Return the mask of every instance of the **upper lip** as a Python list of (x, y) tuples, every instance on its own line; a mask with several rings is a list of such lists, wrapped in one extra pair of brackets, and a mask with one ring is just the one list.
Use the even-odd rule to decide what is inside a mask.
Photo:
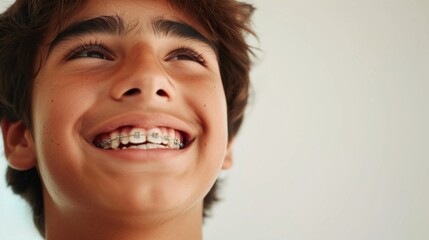
[(85, 135), (86, 142), (92, 143), (98, 135), (111, 132), (116, 129), (127, 126), (132, 127), (136, 127), (148, 129), (156, 127), (162, 127), (171, 128), (179, 131), (183, 133), (185, 138), (187, 142), (191, 141), (195, 136), (190, 127), (187, 123), (180, 119), (167, 114), (157, 113), (153, 114), (131, 113), (119, 115), (104, 121), (96, 126), (92, 127)]

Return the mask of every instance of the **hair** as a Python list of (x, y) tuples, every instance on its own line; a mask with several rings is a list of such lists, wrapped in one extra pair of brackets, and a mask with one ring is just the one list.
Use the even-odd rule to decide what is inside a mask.
[[(60, 29), (62, 20), (66, 19), (85, 5), (86, 0), (77, 0), (73, 1), (63, 0), (18, 0), (0, 15), (0, 119), (10, 122), (22, 121), (28, 129), (32, 130), (31, 103), (33, 82), (38, 70), (34, 65), (38, 48), (45, 36), (53, 29)], [(242, 123), (249, 95), (249, 74), (251, 63), (252, 48), (247, 44), (245, 39), (248, 34), (255, 35), (251, 27), (250, 19), (254, 9), (252, 5), (231, 0), (168, 0), (169, 4), (175, 9), (183, 11), (190, 16), (195, 16), (195, 20), (200, 23), (216, 46), (218, 54), (220, 71), (227, 103), (228, 129), (228, 135), (229, 141), (236, 135)], [(19, 171), (8, 167), (6, 174), (6, 182), (12, 189), (14, 193), (19, 195), (27, 201), (32, 209), (34, 222), (39, 232), (43, 237), (45, 232), (45, 221), (42, 190), (42, 183), (36, 168), (24, 171)], [(207, 216), (211, 207), (218, 199), (217, 192), (217, 181), (204, 199), (204, 206), (203, 217)]]

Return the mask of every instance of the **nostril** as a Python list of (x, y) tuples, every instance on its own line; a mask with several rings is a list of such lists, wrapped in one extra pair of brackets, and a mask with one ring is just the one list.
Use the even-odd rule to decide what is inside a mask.
[(129, 90), (124, 94), (127, 96), (136, 95), (142, 92), (141, 91), (141, 90), (137, 88), (134, 88)]
[(163, 90), (161, 89), (159, 90), (155, 93), (159, 96), (163, 97), (167, 97), (169, 95)]

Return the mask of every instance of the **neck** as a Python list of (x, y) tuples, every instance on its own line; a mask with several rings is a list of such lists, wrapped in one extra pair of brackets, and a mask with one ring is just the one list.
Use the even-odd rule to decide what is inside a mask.
[(128, 240), (134, 239), (145, 240), (162, 240), (166, 239), (185, 240), (202, 240), (202, 203), (197, 205), (183, 213), (160, 217), (152, 217), (148, 218), (144, 216), (116, 216), (97, 215), (92, 212), (78, 211), (80, 212), (66, 211), (58, 208), (47, 199), (45, 199), (45, 224), (45, 232), (46, 240), (70, 240), (75, 239), (86, 240), (95, 239)]

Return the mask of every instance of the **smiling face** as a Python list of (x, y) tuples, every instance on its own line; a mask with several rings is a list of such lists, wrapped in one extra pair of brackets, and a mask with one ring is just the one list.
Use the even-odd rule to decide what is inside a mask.
[(95, 212), (111, 216), (116, 213), (151, 216), (176, 215), (195, 207), (201, 210), (202, 200), (215, 181), (224, 163), (227, 146), (227, 117), (226, 102), (215, 51), (199, 25), (184, 15), (173, 10), (164, 1), (136, 1), (92, 0), (57, 33), (48, 37), (40, 51), (40, 71), (35, 79), (33, 91), (33, 131), (38, 167), (43, 182), (45, 205), (52, 204), (65, 211)]

